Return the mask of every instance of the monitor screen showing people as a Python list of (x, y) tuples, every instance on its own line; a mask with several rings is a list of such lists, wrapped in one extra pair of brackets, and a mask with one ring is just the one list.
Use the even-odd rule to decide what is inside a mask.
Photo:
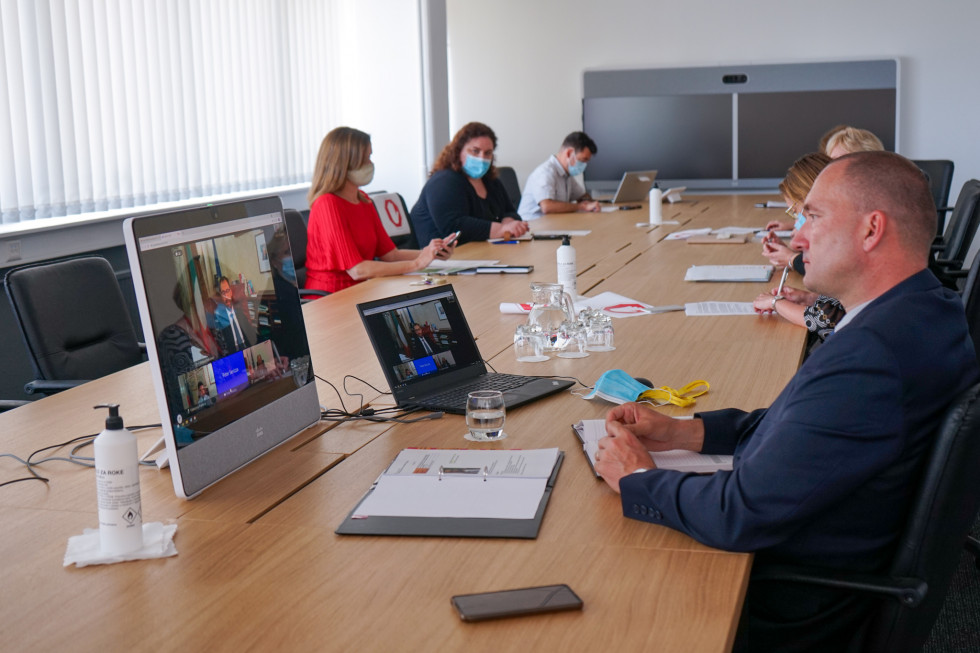
[(170, 415), (178, 446), (186, 446), (237, 419), (258, 402), (265, 405), (311, 379), (308, 349), (282, 213), (276, 212), (241, 219), (232, 226), (191, 228), (142, 238), (139, 243), (149, 305)]

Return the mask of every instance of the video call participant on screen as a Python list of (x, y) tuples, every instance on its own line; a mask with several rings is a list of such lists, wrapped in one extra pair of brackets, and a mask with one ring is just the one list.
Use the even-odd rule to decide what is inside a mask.
[(198, 391), (197, 404), (197, 408), (204, 408), (212, 406), (214, 402), (210, 396), (207, 388), (203, 382), (199, 382), (197, 386)]
[(483, 123), (471, 122), (463, 126), (441, 152), (419, 197), (410, 214), (417, 236), (421, 240), (446, 236), (460, 230), (459, 243), (497, 238), (521, 236), (528, 231), (528, 225), (522, 221), (499, 179), (494, 164), (494, 151), (497, 145), (497, 139), (493, 131)]
[(526, 181), (518, 212), (524, 220), (533, 220), (550, 213), (596, 212), (600, 210), (599, 203), (592, 199), (578, 178), (585, 171), (587, 164), (597, 152), (596, 144), (586, 133), (579, 131), (568, 134), (565, 138), (558, 153), (551, 156), (531, 173)]
[(212, 309), (209, 318), (219, 350), (221, 357), (244, 349), (256, 343), (256, 331), (248, 310), (244, 305), (241, 297), (237, 297), (234, 288), (227, 277), (223, 276), (219, 280), (218, 296), (213, 298), (211, 304)]
[[(941, 286), (926, 264), (936, 225), (936, 212), (926, 178), (913, 163), (891, 152), (851, 154), (831, 162), (818, 177), (803, 207), (808, 219), (792, 242), (803, 250), (807, 285), (812, 291), (838, 297), (849, 313), (831, 337), (806, 360), (771, 406), (749, 413), (733, 409), (700, 413), (691, 421), (675, 420), (632, 402), (612, 409), (606, 417), (607, 436), (598, 442), (597, 470), (621, 499), (625, 516), (674, 528), (707, 545), (726, 550), (755, 552), (753, 573), (773, 561), (855, 571), (879, 570), (886, 566), (905, 521), (918, 472), (939, 421), (951, 401), (980, 377), (960, 297)], [(828, 588), (750, 580), (734, 651), (796, 650), (839, 651), (858, 636), (875, 600)], [(656, 469), (647, 450), (679, 449), (734, 454), (734, 469), (703, 476)]]
[[(845, 312), (838, 299), (784, 285), (781, 291), (774, 287), (768, 292), (759, 294), (752, 304), (759, 315), (775, 313), (796, 325), (806, 327), (811, 333), (810, 348), (825, 340), (844, 316)], [(788, 171), (780, 186), (785, 201), (789, 206), (788, 212), (797, 215), (797, 224), (802, 225), (806, 218), (802, 214), (803, 203), (817, 177), (831, 159), (820, 153), (813, 153), (800, 158)], [(763, 252), (774, 265), (793, 265), (801, 274), (805, 274), (801, 253), (787, 247), (770, 232), (763, 240)], [(787, 261), (792, 256), (792, 262)]]
[(413, 334), (411, 335), (409, 344), (411, 351), (411, 355), (413, 359), (432, 355), (438, 350), (435, 342), (430, 335), (425, 334), (421, 324), (415, 323), (413, 326)]
[(344, 289), (370, 278), (399, 275), (425, 268), (436, 258), (447, 259), (453, 254), (455, 243), (447, 246), (438, 236), (419, 240), (430, 243), (421, 250), (397, 249), (385, 231), (372, 200), (359, 188), (371, 184), (374, 174), (374, 165), (371, 160), (372, 148), (369, 134), (347, 127), (338, 127), (327, 134), (321, 144), (308, 197), (311, 207), (309, 220), (305, 288), (334, 292)]

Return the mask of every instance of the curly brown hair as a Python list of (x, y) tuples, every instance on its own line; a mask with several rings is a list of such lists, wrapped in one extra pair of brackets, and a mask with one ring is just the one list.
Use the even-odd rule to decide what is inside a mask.
[[(466, 145), (473, 139), (481, 137), (488, 137), (492, 142), (495, 150), (497, 146), (497, 138), (492, 129), (483, 123), (471, 122), (463, 126), (443, 149), (439, 155), (432, 168), (430, 175), (440, 170), (449, 169), (459, 172), (462, 167), (461, 154)], [(495, 178), (497, 173), (495, 165), (492, 160), (490, 168), (482, 179), (491, 180)]]

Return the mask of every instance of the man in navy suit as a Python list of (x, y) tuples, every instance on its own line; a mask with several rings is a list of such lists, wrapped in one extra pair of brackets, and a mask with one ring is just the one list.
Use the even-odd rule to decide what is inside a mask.
[[(834, 569), (866, 571), (882, 569), (890, 559), (935, 428), (951, 400), (980, 378), (960, 298), (942, 286), (926, 268), (937, 217), (926, 179), (910, 161), (889, 152), (867, 152), (845, 156), (830, 163), (818, 177), (803, 207), (806, 221), (792, 241), (803, 253), (806, 286), (814, 292), (839, 298), (848, 313), (822, 347), (813, 353), (770, 407), (749, 413), (733, 409), (701, 413), (692, 421), (674, 420), (634, 403), (618, 406), (607, 415), (607, 437), (600, 441), (596, 467), (610, 487), (621, 494), (625, 516), (675, 528), (708, 545), (726, 550), (755, 552), (755, 568), (770, 562), (800, 563)], [(752, 581), (749, 588), (734, 650), (842, 650), (852, 644), (872, 605), (870, 599), (806, 586)], [(647, 451), (675, 449), (734, 454), (733, 471), (701, 476), (656, 469)]]

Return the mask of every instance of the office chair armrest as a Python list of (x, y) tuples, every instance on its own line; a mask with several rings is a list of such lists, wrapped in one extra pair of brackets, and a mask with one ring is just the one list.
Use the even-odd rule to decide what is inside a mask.
[(20, 400), (0, 399), (0, 412), (14, 409), (27, 404), (32, 403), (30, 400)]
[(299, 295), (301, 300), (307, 300), (307, 301), (328, 295), (332, 293), (326, 291), (311, 289), (298, 289)]
[(768, 565), (751, 575), (753, 580), (770, 580), (800, 583), (862, 592), (886, 596), (896, 600), (906, 607), (916, 607), (923, 601), (928, 591), (928, 584), (921, 579), (884, 576), (864, 573), (837, 571), (787, 565)]
[(952, 259), (948, 259), (936, 258), (935, 261), (937, 264), (943, 267), (950, 267), (961, 268), (964, 262), (963, 260)]
[(25, 384), (24, 389), (25, 393), (32, 394), (39, 392), (45, 394), (51, 394), (72, 388), (87, 382), (87, 380), (46, 380), (36, 379)]
[(143, 342), (137, 342), (138, 347), (141, 352), (145, 357), (147, 353), (147, 347), (145, 343)]

